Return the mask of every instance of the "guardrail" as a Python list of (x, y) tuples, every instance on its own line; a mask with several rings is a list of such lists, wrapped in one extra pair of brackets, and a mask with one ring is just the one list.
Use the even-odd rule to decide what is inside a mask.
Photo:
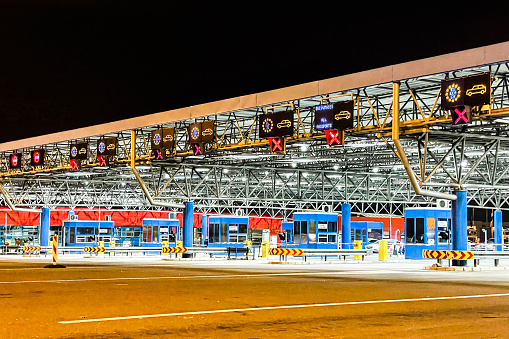
[(306, 262), (308, 256), (320, 256), (327, 261), (327, 256), (335, 256), (342, 257), (345, 261), (347, 256), (361, 256), (362, 260), (371, 252), (366, 249), (307, 249), (285, 248), (272, 248), (272, 255), (278, 255), (286, 260), (288, 256), (302, 256)]
[(497, 266), (499, 265), (499, 260), (501, 259), (505, 259), (509, 258), (509, 251), (473, 251), (474, 256), (473, 261), (474, 259), (474, 267), (477, 267), (480, 263), (480, 259), (493, 259), (494, 261), (494, 265)]

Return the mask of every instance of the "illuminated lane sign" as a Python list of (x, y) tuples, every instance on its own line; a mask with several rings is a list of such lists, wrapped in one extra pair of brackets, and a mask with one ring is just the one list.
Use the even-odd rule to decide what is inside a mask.
[(166, 158), (166, 153), (164, 149), (153, 149), (152, 152), (152, 156), (154, 156), (154, 159), (152, 160), (165, 160)]
[(161, 149), (163, 145), (163, 136), (162, 129), (157, 129), (152, 131), (151, 132), (151, 149), (153, 150), (157, 149)]
[(9, 167), (12, 169), (19, 169), (21, 168), (22, 160), (22, 153), (13, 153), (15, 154), (11, 154), (9, 160)]
[(283, 111), (270, 114), (264, 114), (260, 115), (259, 124), (259, 138), (265, 138), (277, 136), (289, 136), (293, 135), (294, 125), (294, 111)]
[(343, 144), (343, 140), (342, 135), (343, 135), (342, 131), (335, 129), (327, 129), (329, 130), (325, 130), (326, 140), (327, 138), (327, 143), (330, 148), (335, 146), (339, 146)]
[(204, 155), (205, 151), (204, 144), (202, 143), (191, 143), (191, 148), (194, 156)]
[(39, 149), (31, 151), (31, 166), (33, 167), (42, 166), (44, 165), (45, 157), (45, 150), (43, 149)]
[(214, 142), (215, 138), (215, 121), (211, 120), (209, 120), (201, 123), (201, 142), (205, 144)]
[(274, 154), (284, 154), (285, 152), (285, 139), (281, 137), (275, 136), (277, 137), (270, 137), (268, 138), (270, 149), (273, 155)]
[(107, 138), (103, 138), (98, 140), (97, 143), (97, 155), (100, 156), (105, 156), (103, 155), (111, 156), (115, 156), (118, 145), (118, 142), (116, 137), (109, 137)]
[(97, 160), (98, 162), (100, 167), (105, 167), (109, 166), (110, 161), (108, 156), (99, 155), (98, 157), (97, 155)]
[(339, 102), (332, 104), (323, 105), (315, 106), (315, 110), (314, 125), (316, 130), (320, 130), (337, 129), (342, 130), (346, 129), (353, 128), (353, 119), (354, 101), (346, 101), (344, 102)]
[(465, 77), (443, 80), (441, 83), (441, 104), (442, 108), (447, 109), (453, 108), (459, 106), (480, 106), (490, 104), (491, 96), (491, 79), (489, 73), (483, 73), (483, 74)]
[(70, 159), (77, 159), (84, 160), (88, 158), (88, 143), (84, 142), (86, 143), (82, 143), (72, 144), (70, 146), (70, 151), (69, 155)]
[(196, 143), (201, 142), (202, 133), (201, 124), (202, 123), (194, 123), (190, 125), (189, 126), (189, 131), (188, 129), (189, 137), (189, 142), (192, 143)]
[(174, 126), (169, 128), (163, 128), (162, 131), (163, 142), (162, 143), (163, 148), (170, 150), (173, 150), (175, 143), (175, 130)]
[(470, 107), (468, 106), (456, 106), (458, 107), (451, 108), (450, 111), (452, 119), (453, 124), (456, 125), (463, 124), (467, 124), (471, 122), (471, 114)]
[(71, 169), (74, 170), (78, 171), (81, 170), (82, 164), (80, 159), (70, 159), (70, 161)]

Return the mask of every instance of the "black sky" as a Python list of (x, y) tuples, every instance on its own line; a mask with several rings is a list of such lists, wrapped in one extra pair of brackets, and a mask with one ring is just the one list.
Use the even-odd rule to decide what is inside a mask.
[(468, 24), (445, 15), (438, 17), (435, 11), (412, 10), (412, 15), (383, 16), (376, 8), (353, 8), (332, 11), (323, 5), (315, 9), (309, 8), (318, 4), (309, 3), (279, 12), (258, 3), (245, 4), (243, 8), (213, 3), (205, 7), (197, 2), (187, 2), (177, 8), (172, 2), (136, 2), (101, 0), (74, 1), (13, 0), (0, 2), (0, 114), (2, 118), (0, 142), (50, 133), (163, 111), (337, 76), (411, 60), (492, 44), (509, 40), (509, 26), (502, 20), (481, 17), (470, 20)]

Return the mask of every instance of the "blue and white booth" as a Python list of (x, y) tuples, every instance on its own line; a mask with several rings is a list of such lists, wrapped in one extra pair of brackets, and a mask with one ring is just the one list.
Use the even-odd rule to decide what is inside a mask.
[(444, 208), (406, 208), (404, 213), (405, 223), (405, 235), (406, 239), (405, 252), (405, 259), (423, 259), (422, 254), (423, 250), (446, 250), (451, 249), (452, 239), (450, 239), (451, 221), (451, 210)]
[(180, 233), (180, 221), (177, 219), (168, 219), (148, 218), (144, 218), (142, 224), (142, 247), (153, 247), (162, 246), (163, 242), (168, 241), (169, 248), (175, 246), (177, 241), (181, 240), (182, 237)]
[(293, 214), (293, 243), (297, 245), (298, 248), (338, 248), (339, 237), (338, 226), (338, 214), (336, 213), (308, 212), (297, 212)]
[(114, 227), (114, 222), (110, 221), (78, 220), (74, 213), (69, 213), (69, 220), (64, 220), (62, 229), (64, 242), (64, 246), (74, 246), (78, 247), (97, 246), (100, 241), (104, 241), (104, 246), (109, 246), (109, 242), (113, 239)]
[(208, 247), (243, 247), (245, 241), (249, 239), (249, 217), (245, 216), (223, 215), (210, 215), (208, 218)]
[(383, 222), (373, 221), (351, 221), (351, 241), (354, 242), (355, 240), (362, 241), (363, 250), (368, 243), (370, 239), (375, 239), (382, 240), (383, 236)]

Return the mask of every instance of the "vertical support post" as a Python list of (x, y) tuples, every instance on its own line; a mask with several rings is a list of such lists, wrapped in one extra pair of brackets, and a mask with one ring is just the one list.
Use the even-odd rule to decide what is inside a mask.
[[(460, 191), (454, 191), (453, 194), (456, 195), (457, 199), (451, 201), (452, 229), (452, 251), (466, 251), (468, 246), (467, 225), (467, 190), (462, 190)], [(467, 260), (453, 259), (452, 262), (452, 266), (467, 266)]]
[[(183, 247), (192, 247), (193, 243), (193, 218), (194, 202), (186, 202), (184, 203), (183, 228)], [(183, 256), (184, 258), (188, 258), (192, 256), (190, 253), (184, 253)]]
[(42, 208), (41, 219), (40, 240), (40, 245), (41, 247), (45, 247), (49, 245), (49, 241), (50, 221), (50, 209), (48, 208)]
[(502, 246), (503, 242), (503, 238), (502, 217), (502, 211), (494, 211), (493, 221), (494, 231), (494, 236), (495, 250), (497, 251), (501, 251), (503, 250)]
[(351, 205), (349, 204), (342, 204), (341, 207), (342, 214), (341, 219), (341, 232), (342, 230), (341, 239), (341, 248), (344, 249), (352, 249), (351, 240)]
[(205, 246), (205, 241), (207, 238), (208, 223), (208, 219), (206, 214), (203, 214), (202, 217), (202, 234), (201, 245), (204, 246)]

